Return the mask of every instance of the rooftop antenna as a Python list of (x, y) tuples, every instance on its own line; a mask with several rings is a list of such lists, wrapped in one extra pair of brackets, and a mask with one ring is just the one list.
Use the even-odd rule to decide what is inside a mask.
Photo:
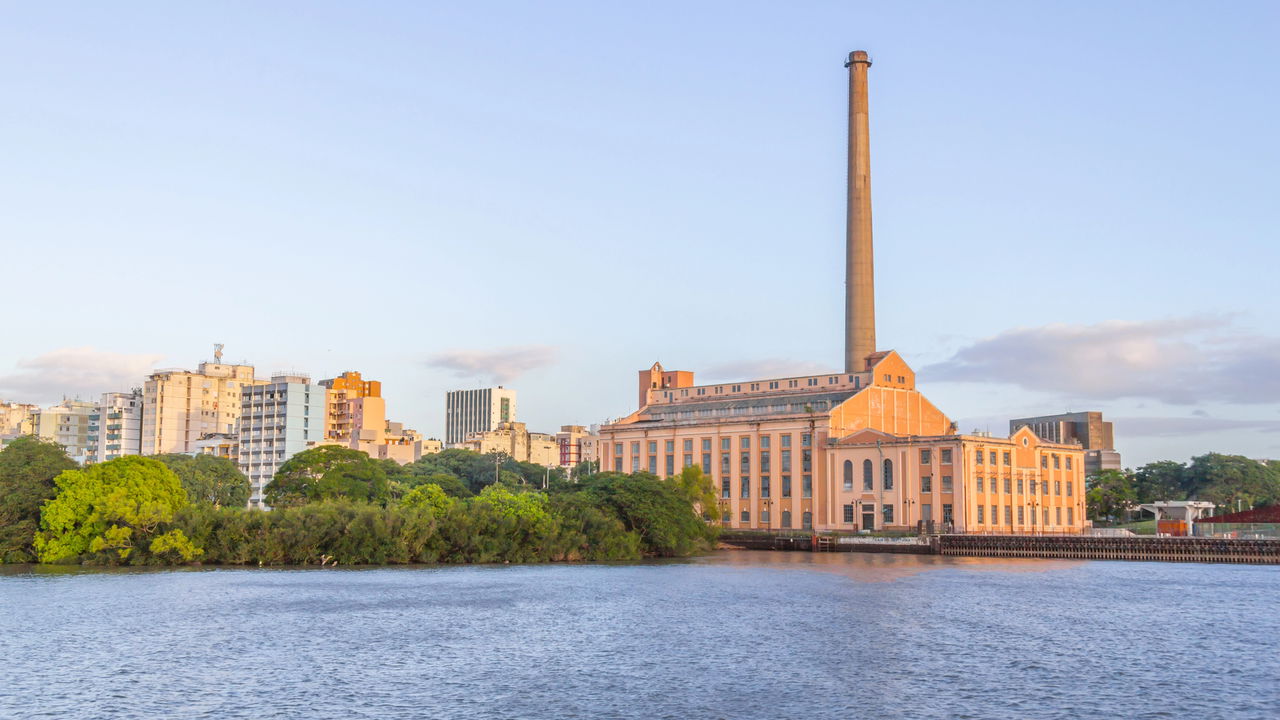
[(214, 343), (214, 351), (213, 355), (215, 364), (221, 364), (222, 361), (224, 344), (222, 343)]

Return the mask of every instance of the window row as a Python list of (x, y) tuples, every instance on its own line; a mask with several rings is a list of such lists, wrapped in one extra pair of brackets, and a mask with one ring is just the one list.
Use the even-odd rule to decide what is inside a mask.
[[(770, 498), (772, 489), (770, 476), (761, 476), (757, 487), (758, 497), (763, 498)], [(744, 476), (739, 479), (739, 498), (748, 499), (752, 497), (752, 482), (750, 477)], [(788, 474), (780, 477), (780, 490), (782, 498), (793, 498), (792, 477)], [(801, 498), (811, 498), (813, 488), (812, 475), (805, 474), (801, 478)], [(720, 497), (725, 500), (732, 497), (732, 485), (730, 476), (723, 476), (720, 482)]]

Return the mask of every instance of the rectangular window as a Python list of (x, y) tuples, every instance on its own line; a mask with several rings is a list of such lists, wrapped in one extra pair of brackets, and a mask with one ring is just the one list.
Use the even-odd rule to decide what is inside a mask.
[(750, 436), (741, 436), (740, 439), (740, 448), (745, 450), (751, 448), (751, 440)]
[(781, 514), (781, 527), (784, 528), (789, 529), (792, 527), (791, 523), (792, 519), (790, 510), (783, 510)]
[(683, 452), (687, 453), (691, 453), (693, 448), (693, 439), (683, 439), (682, 446)]
[(726, 475), (730, 474), (730, 466), (731, 460), (729, 454), (721, 454), (721, 474)]
[(1050, 512), (1049, 508), (1043, 508), (1043, 525), (1045, 526), (1049, 525), (1049, 516)]
[(704, 453), (709, 453), (712, 449), (712, 442), (710, 438), (703, 438), (701, 441), (701, 451)]
[(721, 439), (721, 451), (727, 451), (731, 450), (731, 439), (727, 437)]
[(784, 434), (780, 436), (780, 446), (783, 448), (791, 448), (791, 434)]
[(725, 509), (722, 514), (722, 522), (726, 524), (730, 523), (731, 519), (731, 510)]
[(613, 469), (618, 472), (624, 472), (624, 462), (622, 456), (616, 456), (614, 459)]
[(1073, 512), (1073, 508), (1068, 506), (1067, 511), (1067, 525), (1074, 525)]
[(932, 492), (932, 478), (928, 475), (923, 475), (920, 479), (920, 491), (923, 493), (927, 493)]
[(931, 451), (928, 449), (920, 449), (920, 463), (923, 465), (927, 465), (931, 464)]
[(749, 473), (751, 464), (749, 452), (742, 452), (740, 455), (740, 460), (739, 469), (740, 473)]
[(731, 492), (731, 480), (727, 477), (722, 477), (721, 484), (721, 497), (725, 499), (730, 498)]
[(640, 456), (631, 456), (631, 472), (635, 473), (640, 471)]
[(1048, 468), (1048, 455), (1042, 455), (1040, 459), (1041, 459), (1041, 466), (1043, 470)]
[(743, 499), (747, 499), (751, 497), (750, 490), (750, 477), (740, 477), (740, 491), (741, 489), (740, 497)]
[(1003, 466), (1011, 466), (1011, 453), (1008, 451), (1003, 451)]
[(981, 476), (976, 479), (976, 491), (980, 493), (984, 491), (984, 480)]
[(1054, 453), (1053, 458), (1053, 465), (1054, 469), (1060, 469), (1061, 466), (1060, 461), (1060, 456)]
[(1008, 505), (1005, 505), (1004, 508), (1005, 524), (1010, 525), (1012, 524), (1012, 506)]
[(770, 435), (761, 435), (759, 439), (759, 449), (770, 449)]
[(801, 447), (811, 447), (811, 434), (807, 433), (801, 434)]
[(920, 520), (927, 523), (932, 521), (933, 517), (932, 512), (932, 503), (923, 503), (921, 506)]
[(1012, 493), (1011, 478), (1005, 477), (1004, 480), (1004, 492), (1007, 494)]
[(657, 457), (652, 455), (648, 457), (648, 471), (652, 474), (657, 474)]
[(675, 457), (669, 454), (665, 456), (665, 475), (670, 476), (675, 474)]
[(683, 457), (683, 461), (682, 468), (693, 466), (693, 456), (690, 454), (685, 454)]
[(975, 453), (975, 463), (979, 465), (984, 465), (985, 452), (981, 450), (977, 450)]
[(741, 522), (744, 524), (748, 524), (750, 521), (750, 511), (745, 509), (741, 511)]
[(812, 472), (812, 451), (807, 449), (802, 451), (802, 472)]
[(760, 450), (760, 473), (766, 473), (770, 471), (770, 452), (765, 450)]
[(802, 476), (802, 498), (812, 498), (812, 476), (807, 474)]
[(990, 523), (994, 525), (998, 523), (998, 505), (990, 505)]
[(1072, 481), (1066, 481), (1066, 497), (1073, 497), (1073, 485)]
[(1073, 466), (1072, 463), (1072, 459), (1069, 455), (1065, 460), (1066, 468), (1067, 470), (1071, 470)]
[(623, 455), (623, 443), (615, 443), (615, 455)]
[(1017, 520), (1018, 524), (1025, 524), (1025, 506), (1017, 506)]
[(942, 509), (942, 523), (950, 525), (953, 521), (953, 504), (943, 504)]
[(1062, 525), (1062, 507), (1055, 507), (1055, 525)]
[(631, 455), (636, 456), (640, 455), (640, 442), (635, 441), (631, 443)]
[(664, 445), (664, 449), (666, 453), (673, 453), (675, 444), (673, 440), (666, 440)]
[(709, 475), (711, 472), (711, 453), (703, 453), (701, 457), (701, 469), (704, 475)]
[(1017, 490), (1018, 494), (1024, 494), (1024, 482), (1022, 478), (1017, 479)]
[(791, 469), (791, 450), (787, 449), (780, 450), (780, 470), (784, 472), (789, 472)]
[(782, 498), (789, 498), (792, 496), (791, 483), (791, 477), (788, 475), (782, 475)]
[(943, 475), (941, 483), (941, 491), (945, 493), (949, 492), (953, 492), (953, 478), (949, 475)]
[(985, 524), (984, 515), (984, 505), (978, 505), (976, 509), (976, 520), (977, 524)]
[(989, 463), (993, 466), (997, 464), (997, 451), (990, 451), (989, 456)]
[(760, 477), (760, 498), (770, 498), (770, 477), (766, 475)]
[(952, 449), (942, 449), (940, 452), (940, 462), (943, 464), (952, 464)]
[(657, 450), (657, 441), (649, 441), (647, 444), (648, 454), (656, 454)]
[(891, 504), (885, 504), (882, 509), (883, 523), (887, 525), (894, 523), (894, 511), (893, 513), (894, 506)]
[(1062, 482), (1058, 480), (1054, 480), (1054, 495), (1059, 496), (1061, 495), (1061, 490)]
[(846, 524), (852, 524), (854, 521), (854, 506), (851, 504), (845, 504), (843, 507), (843, 522)]

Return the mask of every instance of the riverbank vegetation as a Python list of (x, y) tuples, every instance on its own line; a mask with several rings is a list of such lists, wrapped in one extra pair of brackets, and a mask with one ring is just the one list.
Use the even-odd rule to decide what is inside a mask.
[(570, 481), (562, 473), (492, 455), (450, 449), (403, 467), (345, 447), (323, 446), (299, 453), (285, 462), (264, 492), (272, 511), (244, 510), (250, 483), (229, 459), (180, 455), (132, 456), (79, 468), (55, 444), (22, 437), (0, 452), (0, 542), (0, 559), (9, 562), (81, 563), (99, 565), (167, 565), (197, 563), (238, 565), (472, 563), (628, 560), (649, 556), (686, 556), (712, 548), (716, 532), (699, 511), (716, 506), (713, 489), (697, 467), (665, 481), (647, 473), (590, 473)]
[(1099, 524), (1125, 521), (1137, 505), (1163, 500), (1200, 500), (1214, 503), (1221, 514), (1262, 506), (1280, 504), (1280, 461), (1260, 461), (1241, 456), (1209, 453), (1194, 458), (1188, 463), (1161, 461), (1147, 464), (1135, 470), (1106, 470), (1088, 477), (1086, 498), (1090, 518)]

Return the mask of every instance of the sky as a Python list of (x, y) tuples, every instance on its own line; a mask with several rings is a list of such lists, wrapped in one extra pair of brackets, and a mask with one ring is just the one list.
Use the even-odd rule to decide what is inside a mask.
[(0, 399), (43, 403), (139, 386), (153, 367), (194, 367), (223, 342), (228, 360), (253, 362), (261, 376), (292, 369), (320, 379), (353, 369), (382, 382), (390, 416), (433, 436), (442, 436), (445, 391), (500, 383), (518, 390), (518, 416), (539, 432), (620, 417), (635, 409), (636, 371), (658, 361), (708, 382), (838, 370), (842, 357), (847, 52), (869, 50), (872, 178), (879, 347), (897, 350), (918, 371), (918, 387), (965, 430), (1006, 431), (1009, 417), (1099, 409), (1112, 421), (1126, 466), (1216, 452), (1280, 458), (1280, 202), (1275, 170), (1280, 164), (1280, 5), (1269, 2), (764, 3), (738, 2), (571, 3), (243, 2), (0, 3), (0, 268), (6, 309), (0, 352)]

